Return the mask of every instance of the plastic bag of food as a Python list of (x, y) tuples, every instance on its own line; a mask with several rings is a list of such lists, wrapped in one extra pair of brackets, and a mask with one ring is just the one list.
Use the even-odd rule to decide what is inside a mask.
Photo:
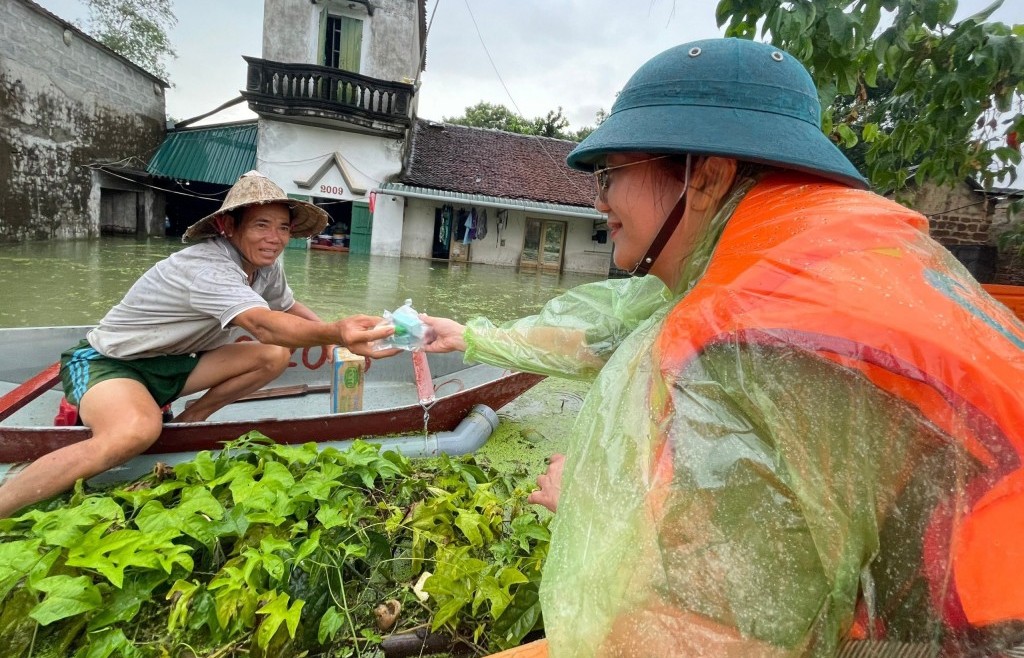
[(398, 349), (410, 351), (422, 349), (428, 328), (419, 318), (419, 313), (413, 308), (411, 299), (406, 299), (404, 304), (393, 312), (384, 311), (383, 315), (384, 321), (376, 327), (394, 327), (394, 334), (377, 342), (375, 346), (375, 350)]

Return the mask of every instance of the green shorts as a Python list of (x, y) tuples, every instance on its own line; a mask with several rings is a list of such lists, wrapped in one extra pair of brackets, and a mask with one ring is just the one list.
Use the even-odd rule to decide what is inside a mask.
[(76, 407), (87, 390), (100, 382), (112, 379), (130, 379), (142, 383), (160, 406), (164, 406), (178, 397), (191, 373), (199, 362), (199, 355), (171, 355), (129, 360), (124, 360), (105, 357), (94, 349), (85, 339), (62, 353), (60, 373), (66, 399)]

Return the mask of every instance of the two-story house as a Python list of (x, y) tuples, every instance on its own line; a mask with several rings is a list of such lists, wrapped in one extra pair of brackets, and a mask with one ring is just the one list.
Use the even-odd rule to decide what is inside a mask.
[[(568, 169), (564, 162), (572, 142), (440, 124), (417, 119), (418, 79), (424, 67), (426, 30), (425, 0), (265, 0), (262, 58), (246, 57), (248, 72), (242, 98), (258, 116), (257, 122), (173, 131), (149, 169), (158, 176), (192, 181), (195, 189), (213, 197), (246, 169), (257, 168), (295, 197), (313, 201), (331, 213), (332, 232), (349, 235), (350, 252), (607, 274), (611, 250), (601, 215), (592, 209), (593, 185), (588, 176)], [(210, 211), (197, 205), (193, 213), (196, 217)], [(181, 203), (168, 201), (172, 209), (183, 210)]]

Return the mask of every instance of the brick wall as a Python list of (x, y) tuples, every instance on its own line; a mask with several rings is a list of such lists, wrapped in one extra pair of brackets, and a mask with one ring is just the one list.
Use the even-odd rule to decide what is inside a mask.
[(931, 236), (937, 241), (944, 245), (992, 244), (990, 234), (994, 204), (983, 195), (971, 189), (965, 182), (954, 187), (942, 187), (926, 186), (911, 193), (907, 199), (899, 199), (910, 207), (928, 216)]
[(5, 0), (0, 3), (0, 243), (32, 239), (88, 237), (98, 235), (100, 201), (98, 163), (117, 163), (142, 168), (163, 139), (165, 122), (165, 102), (162, 82), (93, 41), (76, 29), (28, 0)]
[[(949, 188), (940, 188), (929, 186), (914, 191), (899, 199), (902, 203), (921, 212), (929, 217), (930, 235), (940, 243), (955, 250), (957, 245), (985, 245), (996, 247), (998, 236), (1010, 226), (1007, 209), (1009, 204), (1005, 198), (997, 195), (986, 196), (965, 182)], [(1000, 251), (997, 257), (995, 273), (990, 283), (1024, 285), (1024, 257), (1012, 251)]]

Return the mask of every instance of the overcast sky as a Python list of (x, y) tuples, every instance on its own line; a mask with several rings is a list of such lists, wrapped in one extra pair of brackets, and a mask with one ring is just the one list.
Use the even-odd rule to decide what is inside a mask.
[[(696, 39), (721, 36), (713, 15), (717, 0), (445, 0), (427, 0), (428, 20), (432, 20), (427, 46), (427, 65), (420, 92), (419, 116), (434, 120), (461, 115), (466, 107), (482, 100), (507, 106), (531, 118), (561, 106), (575, 129), (593, 123), (596, 110), (609, 109), (616, 93), (640, 64), (670, 46)], [(237, 96), (245, 83), (246, 67), (241, 55), (261, 56), (263, 0), (173, 0), (179, 23), (170, 36), (178, 56), (167, 65), (173, 87), (167, 93), (167, 112), (179, 120), (202, 114)], [(34, 0), (63, 19), (84, 21), (86, 14), (82, 0)], [(1024, 0), (1007, 0), (991, 19), (1013, 24), (1024, 24)], [(253, 116), (243, 105), (216, 115), (203, 123), (237, 120)], [(961, 0), (957, 17), (965, 17), (989, 5), (992, 0)]]

